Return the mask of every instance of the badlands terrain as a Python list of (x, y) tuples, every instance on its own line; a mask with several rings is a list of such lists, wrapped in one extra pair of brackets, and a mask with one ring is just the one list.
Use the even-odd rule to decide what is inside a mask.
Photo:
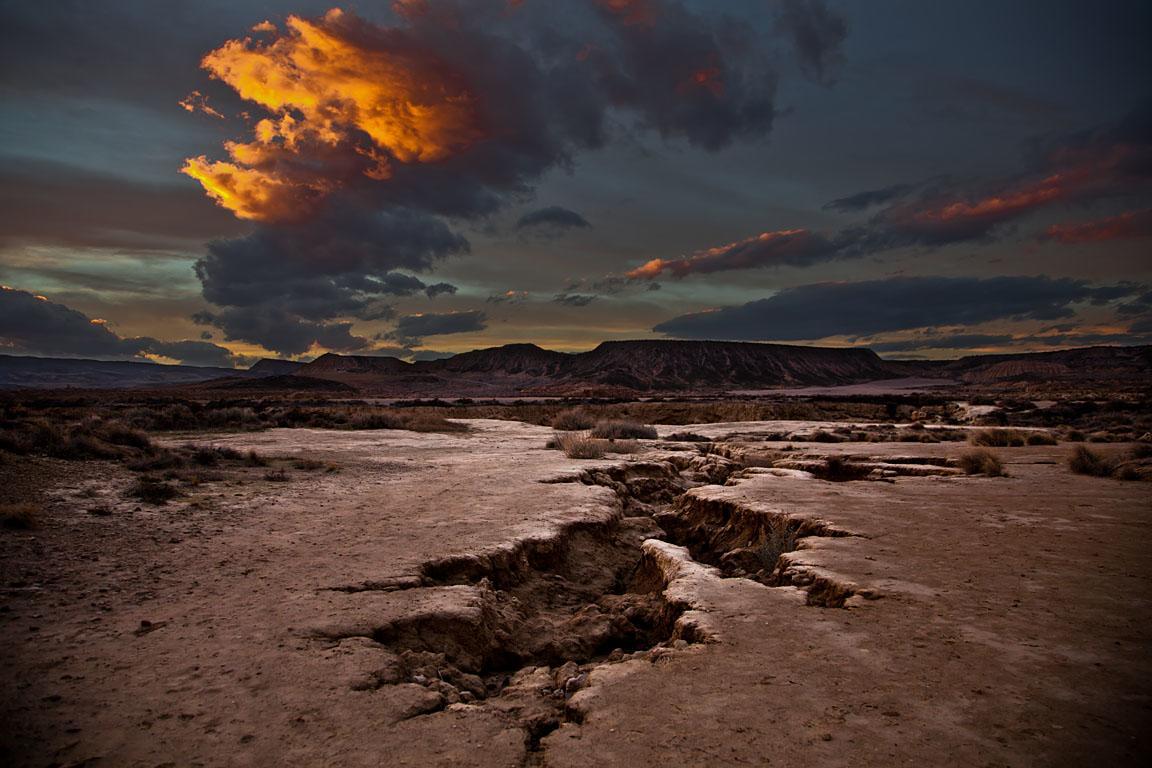
[(0, 633), (6, 668), (0, 687), (0, 757), (11, 766), (358, 766), (1137, 765), (1152, 753), (1152, 559), (1147, 464), (1132, 464), (1123, 481), (1094, 470), (1145, 453), (1124, 429), (1084, 453), (1098, 463), (1073, 473), (1068, 464), (1084, 435), (1025, 427), (998, 435), (964, 423), (786, 420), (659, 425), (655, 437), (600, 442), (600, 458), (570, 458), (554, 444), (567, 433), (519, 420), (427, 417), (362, 429), (271, 426), (260, 431), (153, 432), (136, 446), (110, 423), (89, 416), (90, 440), (124, 449), (99, 459), (74, 426), (68, 449), (7, 456), (1, 468), (6, 509), (36, 500), (0, 533)]

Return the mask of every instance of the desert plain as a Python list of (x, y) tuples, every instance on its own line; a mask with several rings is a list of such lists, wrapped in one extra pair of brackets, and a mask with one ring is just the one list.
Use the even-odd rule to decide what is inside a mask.
[[(1011, 430), (1012, 444), (992, 449), (995, 469), (965, 463), (980, 426), (777, 419), (656, 427), (655, 437), (608, 441), (600, 458), (571, 458), (554, 443), (565, 432), (513, 419), (464, 418), (444, 430), (291, 428), (156, 435), (150, 451), (183, 451), (194, 470), (169, 470), (170, 499), (139, 493), (141, 475), (119, 460), (10, 457), (3, 466), (5, 498), (39, 498), (36, 521), (2, 530), (0, 633), (7, 668), (0, 689), (4, 762), (14, 766), (160, 765), (535, 766), (632, 765), (1120, 765), (1140, 763), (1150, 751), (1152, 511), (1146, 483), (1074, 473), (1067, 463), (1074, 446), (1033, 427)], [(1090, 451), (1104, 461), (1132, 454), (1140, 443), (1109, 442)]]

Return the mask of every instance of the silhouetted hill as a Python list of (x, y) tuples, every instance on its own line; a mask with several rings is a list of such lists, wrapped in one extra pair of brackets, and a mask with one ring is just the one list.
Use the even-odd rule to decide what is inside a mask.
[(650, 341), (606, 341), (590, 352), (571, 356), (560, 377), (569, 381), (594, 383), (640, 390), (677, 390), (707, 388), (748, 388), (796, 385), (834, 385), (889, 378), (893, 375), (886, 363), (871, 350), (823, 348), (735, 342), (654, 340)]
[(248, 368), (248, 373), (264, 376), (273, 376), (292, 375), (306, 364), (300, 362), (287, 360), (267, 358), (263, 358)]
[(489, 373), (494, 372), (517, 375), (538, 376), (552, 376), (562, 371), (569, 362), (572, 356), (568, 354), (544, 349), (534, 344), (512, 344), (499, 347), (471, 351), (440, 360), (423, 362), (414, 364), (427, 370), (457, 373)]
[(973, 384), (1011, 381), (1094, 380), (1120, 383), (1143, 382), (1152, 385), (1152, 346), (1124, 347), (1091, 347), (1026, 354), (968, 356), (946, 364), (939, 368), (945, 375)]
[(225, 368), (170, 365), (130, 361), (116, 361), (0, 355), (0, 388), (81, 388), (85, 389), (132, 388), (201, 382), (226, 376), (244, 375), (248, 373)]
[(412, 365), (398, 358), (381, 356), (363, 356), (341, 355), (334, 353), (326, 353), (310, 363), (306, 364), (295, 372), (300, 375), (307, 376), (358, 375), (362, 374), (375, 375), (391, 375), (406, 372)]
[(515, 344), (463, 353), (447, 359), (411, 363), (390, 357), (326, 354), (305, 365), (275, 360), (261, 361), (247, 371), (138, 363), (0, 356), (0, 387), (77, 388), (116, 388), (195, 384), (198, 390), (357, 392), (367, 395), (405, 397), (629, 396), (680, 392), (703, 393), (795, 387), (826, 387), (909, 377), (934, 378), (978, 386), (1020, 387), (1058, 383), (1080, 385), (1142, 387), (1152, 381), (1152, 347), (1096, 347), (1027, 354), (971, 356), (952, 361), (888, 361), (868, 349), (828, 348), (735, 342), (647, 340), (604, 342), (591, 351), (573, 354), (546, 350), (532, 344)]

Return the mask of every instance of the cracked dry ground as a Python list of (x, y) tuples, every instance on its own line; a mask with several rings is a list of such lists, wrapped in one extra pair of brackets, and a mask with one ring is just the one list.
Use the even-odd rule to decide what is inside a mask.
[[(1145, 485), (1073, 476), (1061, 464), (1067, 446), (1004, 449), (1009, 478), (974, 478), (900, 470), (895, 482), (828, 482), (795, 470), (741, 469), (740, 459), (764, 446), (732, 444), (707, 457), (690, 445), (650, 445), (643, 455), (577, 462), (542, 448), (551, 431), (508, 422), (476, 421), (469, 436), (288, 430), (218, 437), (214, 443), (338, 462), (339, 474), (295, 474), (290, 483), (209, 484), (194, 497), (155, 509), (113, 502), (130, 478), (115, 466), (58, 465), (44, 525), (32, 532), (0, 531), (4, 677), (0, 685), (0, 758), (9, 765), (585, 766), (590, 765), (1117, 765), (1143, 763), (1151, 747), (1149, 634), (1152, 508)], [(819, 453), (861, 453), (885, 472), (947, 463), (966, 448), (958, 445), (819, 445)], [(772, 425), (730, 424), (693, 428), (714, 436), (738, 431), (746, 440)], [(93, 493), (114, 508), (110, 517), (85, 514)]]

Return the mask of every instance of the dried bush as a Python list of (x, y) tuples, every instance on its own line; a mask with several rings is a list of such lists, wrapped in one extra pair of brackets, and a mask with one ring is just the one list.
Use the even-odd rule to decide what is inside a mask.
[(591, 437), (602, 439), (656, 439), (658, 435), (655, 428), (635, 421), (617, 420), (603, 420), (597, 422), (591, 433)]
[(1152, 480), (1152, 450), (1146, 444), (1138, 444), (1124, 454), (1117, 456), (1106, 456), (1083, 445), (1078, 446), (1069, 457), (1068, 462), (1069, 469), (1074, 473), (1098, 477), (1109, 477), (1120, 480), (1133, 481)]
[(692, 432), (677, 432), (669, 435), (664, 439), (671, 441), (684, 442), (712, 442), (711, 438)]
[(1002, 429), (990, 429), (972, 433), (970, 440), (971, 445), (986, 447), (1021, 447), (1025, 445), (1025, 437), (1018, 431)]
[(766, 573), (770, 576), (777, 567), (780, 556), (785, 553), (795, 551), (798, 539), (797, 529), (789, 523), (788, 519), (782, 516), (778, 516), (773, 518), (765, 531), (765, 539), (755, 548), (755, 554)]
[(992, 451), (982, 449), (966, 452), (958, 458), (958, 466), (965, 474), (972, 475), (982, 474), (991, 477), (1007, 476), (1002, 463), (998, 456)]
[(268, 465), (269, 461), (255, 450), (249, 450), (244, 456), (244, 462), (247, 466), (256, 467), (263, 467)]
[(128, 495), (149, 504), (158, 505), (166, 504), (170, 500), (180, 495), (179, 491), (176, 487), (157, 478), (149, 476), (141, 476), (128, 490)]
[(37, 526), (42, 509), (39, 505), (31, 503), (0, 503), (0, 526), (10, 529), (28, 530)]
[(553, 429), (563, 431), (582, 431), (592, 429), (595, 425), (595, 420), (583, 409), (575, 408), (561, 411), (554, 416), (551, 421), (551, 425)]
[(820, 479), (833, 482), (843, 482), (863, 480), (869, 475), (870, 470), (860, 465), (851, 463), (839, 456), (826, 456), (822, 467), (813, 470), (812, 474)]
[(1026, 443), (1029, 446), (1049, 446), (1058, 445), (1059, 442), (1055, 436), (1047, 432), (1031, 432), (1027, 434)]
[(587, 433), (573, 432), (556, 432), (552, 440), (558, 448), (563, 451), (568, 458), (577, 459), (599, 459), (605, 457), (605, 441), (590, 437)]
[(1068, 460), (1068, 467), (1073, 473), (1101, 477), (1107, 477), (1111, 476), (1116, 467), (1116, 462), (1112, 459), (1092, 450), (1085, 446), (1081, 445), (1075, 448)]

